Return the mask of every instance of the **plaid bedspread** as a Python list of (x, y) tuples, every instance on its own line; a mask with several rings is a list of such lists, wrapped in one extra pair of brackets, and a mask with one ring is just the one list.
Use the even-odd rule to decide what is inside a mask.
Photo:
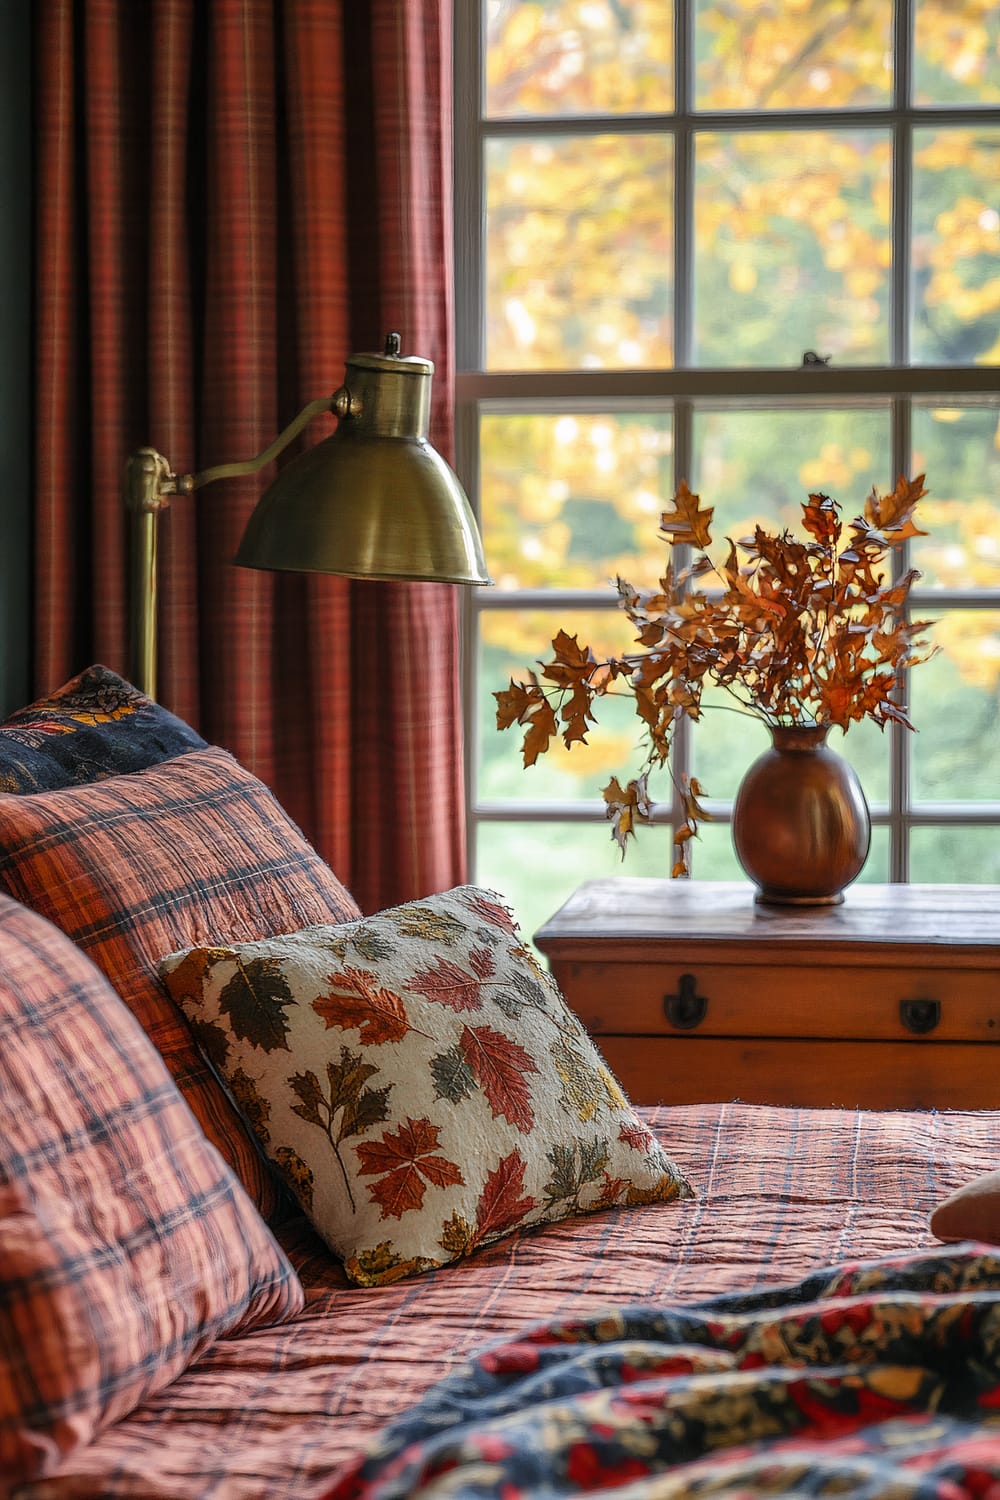
[(594, 1318), (542, 1325), (484, 1351), (433, 1389), (410, 1414), (390, 1425), (367, 1457), (328, 1491), (326, 1500), (430, 1500), (436, 1496), (517, 1498), (609, 1493), (687, 1500), (712, 1494), (880, 1497), (935, 1496), (940, 1500), (971, 1500), (1000, 1492), (1000, 1257), (972, 1247), (815, 1273), (786, 1290), (727, 1295), (683, 1308), (628, 1307)]
[(528, 1325), (594, 1318), (621, 1304), (685, 1306), (747, 1287), (787, 1285), (814, 1270), (861, 1257), (875, 1259), (930, 1248), (927, 1215), (941, 1197), (1000, 1162), (1000, 1115), (992, 1113), (862, 1113), (717, 1104), (640, 1111), (699, 1189), (696, 1201), (591, 1215), (504, 1240), (455, 1265), (381, 1289), (350, 1288), (335, 1261), (300, 1221), (283, 1237), (308, 1290), (306, 1311), (290, 1323), (237, 1340), (222, 1340), (170, 1387), (71, 1460), (56, 1476), (21, 1488), (11, 1500), (319, 1500), (346, 1473), (370, 1441), (473, 1354), (492, 1341), (515, 1341)]

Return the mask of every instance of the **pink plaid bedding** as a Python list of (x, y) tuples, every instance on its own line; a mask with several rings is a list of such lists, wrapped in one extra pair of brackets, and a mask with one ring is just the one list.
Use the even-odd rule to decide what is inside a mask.
[(989, 1113), (872, 1113), (778, 1109), (730, 1104), (641, 1111), (700, 1190), (696, 1201), (584, 1217), (502, 1241), (466, 1262), (373, 1291), (352, 1288), (302, 1224), (289, 1226), (284, 1241), (309, 1290), (306, 1310), (289, 1324), (220, 1343), (157, 1398), (144, 1405), (51, 1478), (20, 1488), (12, 1500), (58, 1500), (126, 1496), (155, 1500), (305, 1500), (322, 1495), (384, 1423), (404, 1411), (469, 1352), (532, 1323), (584, 1315), (624, 1302), (686, 1303), (717, 1293), (794, 1280), (809, 1270), (854, 1257), (884, 1257), (935, 1243), (925, 1225), (932, 1206), (962, 1183), (996, 1166), (1000, 1155), (1000, 1115)]

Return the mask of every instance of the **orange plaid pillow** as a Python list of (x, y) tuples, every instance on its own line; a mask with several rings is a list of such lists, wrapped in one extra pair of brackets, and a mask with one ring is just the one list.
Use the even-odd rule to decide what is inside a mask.
[(0, 894), (0, 1473), (3, 1487), (50, 1472), (67, 1455), (171, 1382), (217, 1338), (279, 1322), (302, 1309), (304, 1294), (292, 1268), (234, 1176), (206, 1140), (151, 1044), (103, 976), (76, 947), (40, 917)]
[(150, 1036), (208, 1138), (219, 1148), (263, 1214), (270, 1219), (282, 1203), (282, 1192), (243, 1119), (195, 1045), (190, 1028), (156, 976), (158, 959), (179, 948), (222, 941), (250, 941), (316, 923), (350, 920), (361, 915), (353, 899), (266, 788), (223, 749), (195, 750), (151, 769), (79, 787), (23, 796), (0, 796), (0, 883), (16, 898), (48, 918), (84, 950), (108, 978)]

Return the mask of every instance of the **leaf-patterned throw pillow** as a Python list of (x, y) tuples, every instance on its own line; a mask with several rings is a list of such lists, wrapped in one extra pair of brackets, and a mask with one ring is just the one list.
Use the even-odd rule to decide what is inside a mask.
[(312, 1222), (360, 1285), (377, 1285), (445, 1264), (521, 1228), (611, 1207), (658, 1203), (694, 1196), (688, 1181), (635, 1113), (584, 1029), (524, 944), (501, 896), (467, 885), (348, 924), (315, 926), (282, 938), (186, 950), (162, 961), (160, 974)]

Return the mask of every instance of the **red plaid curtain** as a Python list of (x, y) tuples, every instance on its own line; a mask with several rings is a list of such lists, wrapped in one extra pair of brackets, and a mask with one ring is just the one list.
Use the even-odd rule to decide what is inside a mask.
[[(389, 329), (402, 333), (403, 350), (435, 361), (431, 441), (450, 457), (452, 374), (450, 0), (87, 0), (41, 0), (36, 9), (37, 352), (36, 689), (48, 691), (94, 660), (127, 674), (126, 527), (119, 490), (123, 460), (135, 447), (152, 443), (179, 473), (259, 453), (306, 402), (339, 387), (349, 353), (380, 349)], [(447, 887), (465, 877), (456, 590), (450, 585), (394, 585), (246, 571), (229, 564), (266, 474), (253, 480), (221, 482), (171, 506), (161, 522), (159, 699), (267, 781), (367, 911)], [(333, 420), (309, 430), (309, 442), (325, 435)]]

